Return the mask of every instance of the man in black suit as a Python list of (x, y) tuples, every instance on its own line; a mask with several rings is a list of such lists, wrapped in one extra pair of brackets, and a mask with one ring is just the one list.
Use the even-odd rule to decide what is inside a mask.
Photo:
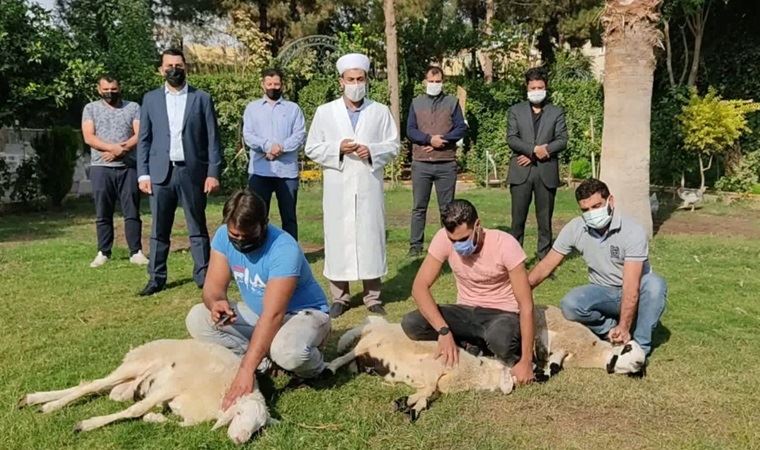
[(566, 148), (568, 138), (563, 109), (547, 102), (547, 74), (542, 68), (530, 68), (525, 75), (528, 100), (512, 106), (508, 113), (508, 123), (507, 142), (513, 154), (510, 163), (508, 178), (512, 198), (511, 209), (512, 218), (511, 233), (522, 245), (526, 220), (532, 197), (535, 196), (535, 207), (539, 233), (537, 248), (537, 258), (542, 259), (550, 250), (552, 242), (552, 231), (551, 227), (556, 191), (560, 181), (558, 160), (559, 152)]
[(165, 85), (145, 94), (141, 108), (141, 125), (138, 140), (138, 182), (141, 191), (149, 195), (152, 218), (150, 263), (147, 270), (151, 279), (139, 295), (144, 296), (151, 295), (164, 289), (167, 278), (167, 261), (170, 245), (170, 237), (177, 205), (180, 201), (184, 209), (194, 263), (193, 278), (198, 287), (203, 288), (209, 258), (210, 248), (205, 213), (207, 195), (218, 189), (222, 158), (216, 115), (213, 102), (208, 94), (187, 85), (185, 59), (181, 49), (168, 49), (162, 53), (160, 70), (166, 81)]

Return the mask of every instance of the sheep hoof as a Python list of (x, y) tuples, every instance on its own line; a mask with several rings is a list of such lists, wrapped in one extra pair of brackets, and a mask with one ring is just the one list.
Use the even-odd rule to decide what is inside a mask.
[(397, 399), (393, 402), (394, 406), (394, 410), (397, 412), (404, 412), (404, 413), (408, 412), (410, 408), (407, 403), (408, 399), (408, 396), (404, 396)]
[(17, 402), (17, 408), (20, 409), (24, 408), (24, 407), (28, 406), (27, 395), (23, 395)]
[(74, 426), (73, 431), (75, 433), (79, 433), (83, 431), (83, 427), (82, 422), (79, 422)]
[(420, 415), (420, 411), (419, 413), (416, 409), (411, 408), (408, 412), (407, 414), (411, 423), (412, 423), (416, 422)]

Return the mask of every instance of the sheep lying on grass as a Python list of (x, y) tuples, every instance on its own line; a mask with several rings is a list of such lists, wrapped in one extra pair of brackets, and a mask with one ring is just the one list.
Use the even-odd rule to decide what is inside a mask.
[(329, 363), (328, 369), (334, 373), (341, 367), (355, 360), (359, 369), (373, 372), (385, 377), (388, 382), (403, 382), (417, 389), (413, 395), (396, 400), (397, 409), (408, 414), (413, 422), (428, 405), (434, 394), (476, 390), (499, 391), (507, 395), (514, 389), (514, 381), (509, 367), (502, 362), (492, 358), (474, 356), (460, 348), (459, 355), (459, 364), (452, 368), (446, 368), (436, 357), (437, 341), (412, 341), (405, 334), (399, 324), (392, 324), (379, 317), (369, 316), (365, 324), (348, 331), (340, 339), (338, 345), (338, 353), (348, 352)]
[(118, 420), (141, 417), (147, 422), (163, 422), (167, 420), (161, 413), (149, 413), (155, 406), (168, 406), (172, 412), (184, 419), (179, 425), (188, 426), (206, 421), (217, 420), (212, 429), (228, 425), (228, 435), (236, 444), (247, 442), (253, 434), (271, 421), (263, 395), (256, 388), (251, 394), (241, 397), (225, 412), (220, 411), (221, 402), (240, 365), (240, 358), (223, 346), (191, 340), (159, 340), (147, 343), (128, 352), (120, 366), (106, 377), (63, 390), (27, 394), (19, 402), (19, 407), (41, 404), (41, 412), (47, 413), (57, 410), (82, 397), (91, 394), (98, 394), (110, 389), (110, 398), (119, 401), (135, 400), (134, 404), (121, 412), (87, 419), (76, 424), (74, 431), (89, 431)]
[[(408, 338), (399, 324), (392, 324), (379, 317), (370, 316), (364, 324), (348, 331), (339, 340), (338, 353), (346, 353), (335, 359), (327, 367), (334, 373), (342, 366), (355, 361), (357, 369), (378, 374), (390, 382), (402, 382), (418, 389), (413, 395), (396, 400), (396, 409), (408, 414), (414, 421), (429, 404), (435, 394), (475, 390), (500, 391), (506, 395), (514, 389), (514, 381), (508, 366), (496, 359), (474, 355), (459, 349), (459, 364), (449, 369), (436, 357), (437, 341), (414, 341)], [(645, 359), (643, 351), (634, 340), (624, 346), (613, 347), (609, 342), (602, 341), (583, 325), (566, 320), (557, 307), (534, 307), (534, 317), (536, 328), (536, 377), (538, 381), (545, 381), (564, 367), (604, 368), (609, 373), (643, 374)]]

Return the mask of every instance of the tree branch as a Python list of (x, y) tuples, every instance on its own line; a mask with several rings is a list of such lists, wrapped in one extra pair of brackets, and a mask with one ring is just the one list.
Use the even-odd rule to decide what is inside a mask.
[(664, 20), (664, 32), (666, 51), (666, 65), (670, 82), (671, 88), (675, 88), (675, 82), (672, 64), (672, 52), (670, 35), (669, 22), (668, 20)]
[(684, 49), (684, 62), (682, 72), (678, 84), (681, 85), (683, 84), (688, 72), (689, 62), (689, 54), (688, 41), (686, 35), (685, 30), (683, 26), (680, 27)]

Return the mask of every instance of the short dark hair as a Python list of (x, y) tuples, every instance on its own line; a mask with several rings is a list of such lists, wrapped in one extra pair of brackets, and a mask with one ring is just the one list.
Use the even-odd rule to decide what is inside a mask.
[(607, 199), (609, 197), (610, 193), (608, 186), (603, 182), (594, 178), (590, 178), (583, 181), (577, 188), (575, 192), (576, 199), (578, 202), (589, 198), (595, 194), (600, 193), (603, 199)]
[(531, 81), (538, 81), (536, 80), (544, 81), (544, 83), (548, 85), (548, 75), (546, 69), (542, 67), (534, 67), (527, 70), (525, 74), (525, 83), (527, 84)]
[(104, 82), (110, 83), (117, 82), (115, 83), (120, 84), (119, 80), (115, 77), (110, 74), (106, 73), (105, 74), (101, 74), (99, 78), (98, 79), (98, 83), (102, 82), (100, 81), (106, 81)]
[(182, 50), (178, 48), (173, 47), (167, 49), (162, 52), (160, 60), (162, 64), (164, 56), (168, 55), (173, 56), (180, 56), (182, 59), (183, 63), (187, 63), (186, 62), (185, 56)]
[(426, 78), (429, 74), (436, 75), (441, 75), (442, 78), (444, 75), (443, 70), (439, 67), (434, 65), (430, 65), (426, 68), (425, 72), (425, 76)]
[(231, 197), (226, 201), (223, 210), (223, 222), (227, 225), (232, 225), (243, 233), (247, 237), (257, 237), (268, 220), (268, 213), (266, 205), (260, 196), (248, 189), (242, 189), (233, 193)]
[(455, 199), (443, 208), (441, 216), (442, 222), (447, 231), (452, 232), (459, 226), (466, 223), (470, 227), (474, 225), (478, 218), (478, 214), (476, 209), (472, 203), (467, 200), (461, 199)]
[(280, 78), (281, 82), (284, 78), (283, 73), (280, 69), (276, 68), (268, 68), (262, 71), (262, 80), (263, 80), (268, 77), (272, 77), (276, 76)]

